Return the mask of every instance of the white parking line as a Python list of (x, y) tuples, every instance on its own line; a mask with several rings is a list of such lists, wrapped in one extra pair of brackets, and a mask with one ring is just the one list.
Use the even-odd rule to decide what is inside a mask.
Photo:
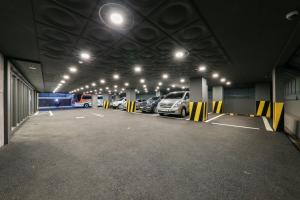
[(53, 115), (52, 111), (49, 111), (49, 112), (50, 117), (54, 116)]
[(214, 123), (211, 123), (211, 124), (223, 126), (235, 127), (240, 128), (251, 129), (258, 130), (260, 129), (255, 127), (241, 126), (228, 124), (216, 123), (212, 122)]
[(82, 119), (86, 117), (83, 116), (79, 116), (74, 118), (78, 119)]
[(223, 114), (219, 115), (210, 119), (205, 121), (206, 123), (214, 120), (225, 115), (226, 114)]
[(91, 113), (94, 115), (98, 117), (103, 118), (104, 116), (105, 115), (95, 113)]
[(273, 130), (270, 125), (269, 122), (265, 116), (262, 116), (263, 121), (266, 129), (268, 131), (273, 131)]
[(38, 111), (33, 115), (37, 116), (39, 113), (39, 111)]

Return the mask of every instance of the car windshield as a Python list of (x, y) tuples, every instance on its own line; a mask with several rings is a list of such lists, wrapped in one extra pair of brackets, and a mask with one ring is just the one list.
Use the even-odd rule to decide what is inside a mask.
[(166, 95), (164, 99), (181, 99), (183, 97), (184, 93), (180, 92), (175, 92), (177, 93), (171, 93), (167, 95)]

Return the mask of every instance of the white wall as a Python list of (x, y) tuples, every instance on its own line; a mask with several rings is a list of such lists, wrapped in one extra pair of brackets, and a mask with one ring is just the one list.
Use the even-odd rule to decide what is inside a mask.
[(4, 94), (3, 96), (4, 88), (4, 59), (2, 54), (0, 52), (0, 146), (1, 148), (4, 144)]

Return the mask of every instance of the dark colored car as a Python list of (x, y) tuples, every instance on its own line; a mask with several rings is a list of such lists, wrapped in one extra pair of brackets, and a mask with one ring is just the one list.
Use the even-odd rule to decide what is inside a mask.
[(140, 106), (140, 110), (143, 112), (157, 112), (157, 106), (161, 99), (161, 97), (152, 97), (150, 98), (146, 101), (141, 104)]

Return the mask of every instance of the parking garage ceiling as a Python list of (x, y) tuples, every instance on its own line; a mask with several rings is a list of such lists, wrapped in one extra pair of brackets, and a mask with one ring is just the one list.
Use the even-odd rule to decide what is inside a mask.
[[(1, 4), (0, 19), (1, 27), (0, 49), (5, 54), (12, 57), (41, 63), (42, 77), (37, 79), (45, 81), (40, 91), (52, 91), (63, 78), (63, 75), (68, 74), (70, 78), (62, 86), (58, 91), (68, 91), (88, 85), (94, 82), (100, 87), (117, 85), (122, 88), (127, 81), (131, 87), (141, 90), (146, 83), (148, 91), (152, 91), (158, 86), (158, 82), (162, 82), (161, 90), (169, 87), (173, 84), (180, 86), (188, 86), (188, 78), (204, 76), (208, 78), (210, 86), (220, 84), (220, 78), (225, 77), (235, 85), (270, 80), (271, 69), (278, 64), (288, 62), (292, 54), (297, 56), (296, 49), (300, 45), (299, 36), (293, 33), (299, 31), (298, 20), (289, 21), (285, 17), (287, 13), (300, 7), (300, 2), (296, 0), (265, 1), (255, 0), (235, 1), (169, 0), (98, 0), (20, 0), (16, 1), (4, 0)], [(107, 17), (112, 9), (120, 9), (122, 16), (122, 26), (118, 27), (111, 25)], [(177, 60), (173, 55), (180, 50), (183, 54), (183, 58)], [(136, 73), (133, 68), (138, 65), (142, 68), (141, 72)], [(91, 57), (85, 60), (81, 57), (83, 53), (88, 53)], [(77, 69), (76, 73), (68, 72), (71, 65)], [(207, 70), (203, 72), (199, 71), (199, 66), (206, 66)], [(217, 80), (211, 77), (216, 72), (220, 75)], [(37, 77), (31, 77), (29, 72), (28, 79), (36, 82)], [(113, 74), (119, 74), (119, 79), (113, 80)], [(289, 55), (282, 56), (287, 49), (289, 49)], [(162, 74), (168, 74), (167, 80), (162, 78)], [(99, 79), (105, 79), (105, 84), (101, 85)], [(139, 81), (145, 79), (145, 84)], [(289, 43), (292, 39), (297, 42)]]

